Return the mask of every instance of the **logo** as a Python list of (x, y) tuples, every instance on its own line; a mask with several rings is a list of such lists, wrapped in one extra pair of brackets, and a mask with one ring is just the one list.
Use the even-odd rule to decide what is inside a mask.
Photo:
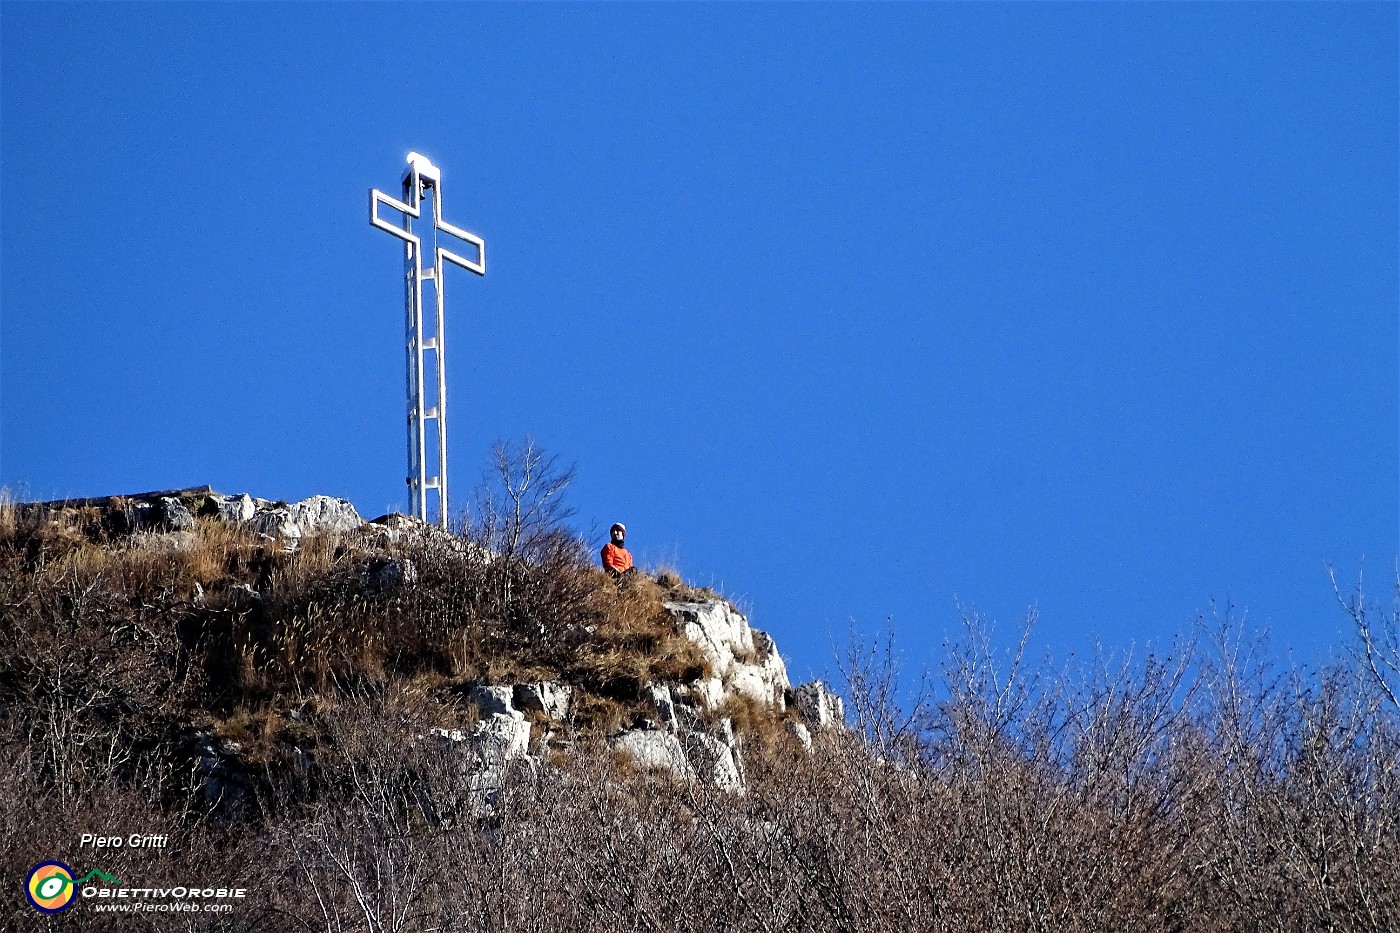
[(56, 914), (72, 906), (75, 895), (75, 885), (72, 869), (64, 863), (56, 861), (46, 861), (38, 864), (31, 869), (26, 882), (26, 893), (29, 901), (34, 908), (46, 914)]

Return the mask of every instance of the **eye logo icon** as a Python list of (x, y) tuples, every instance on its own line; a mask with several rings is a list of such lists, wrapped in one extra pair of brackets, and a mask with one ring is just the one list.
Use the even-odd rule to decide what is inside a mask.
[(28, 875), (26, 883), (26, 891), (29, 901), (33, 907), (43, 913), (56, 914), (72, 906), (75, 894), (75, 887), (72, 869), (62, 862), (48, 861), (34, 866)]

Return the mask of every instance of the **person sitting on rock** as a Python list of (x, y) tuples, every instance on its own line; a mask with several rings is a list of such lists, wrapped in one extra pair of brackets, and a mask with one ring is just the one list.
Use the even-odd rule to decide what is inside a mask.
[(611, 526), (610, 533), (611, 541), (601, 549), (601, 562), (604, 570), (611, 576), (616, 579), (628, 574), (635, 572), (633, 559), (630, 553), (624, 546), (626, 530), (622, 523), (616, 523)]

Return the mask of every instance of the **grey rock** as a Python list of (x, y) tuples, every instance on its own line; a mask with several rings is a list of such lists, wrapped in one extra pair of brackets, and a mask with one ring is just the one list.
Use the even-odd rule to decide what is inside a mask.
[(160, 521), (160, 512), (155, 504), (143, 501), (132, 501), (127, 509), (129, 528), (131, 532), (149, 531), (157, 527)]
[(201, 514), (208, 514), (223, 521), (232, 522), (244, 522), (252, 519), (256, 511), (253, 498), (246, 493), (238, 496), (216, 494), (208, 497), (205, 505), (201, 510)]
[(418, 577), (417, 568), (411, 560), (405, 559), (391, 559), (386, 561), (370, 574), (370, 583), (379, 590), (386, 592), (404, 586), (416, 584)]
[(511, 776), (523, 768), (532, 776), (538, 777), (539, 762), (528, 755), (531, 731), (530, 722), (503, 714), (497, 714), (479, 722), (471, 732), (436, 728), (430, 733), (450, 748), (461, 750), (463, 754), (459, 769), (466, 777), (466, 803), (468, 811), (476, 815), (485, 815), (499, 804), (501, 793)]
[(358, 532), (366, 544), (373, 547), (384, 548), (400, 542), (409, 541), (432, 550), (465, 555), (484, 563), (496, 557), (490, 550), (439, 527), (400, 513), (390, 513), (359, 526)]
[(292, 519), (289, 509), (284, 507), (276, 507), (257, 512), (250, 522), (252, 529), (261, 534), (274, 538), (278, 538), (288, 541), (297, 541), (301, 536), (301, 529)]
[(786, 730), (796, 739), (806, 752), (811, 753), (813, 749), (813, 744), (811, 734), (807, 726), (801, 723), (789, 721), (786, 726)]
[(795, 688), (795, 705), (803, 720), (809, 725), (818, 729), (828, 729), (844, 726), (844, 705), (842, 699), (827, 687), (825, 683), (819, 679)]
[(723, 702), (725, 690), (722, 681), (716, 676), (695, 681), (690, 686), (690, 694), (693, 699), (697, 700), (700, 707), (706, 709), (715, 709)]
[(186, 531), (192, 529), (196, 523), (194, 517), (182, 501), (173, 497), (161, 497), (157, 502), (157, 511), (159, 523), (167, 531)]
[(667, 771), (682, 781), (695, 781), (696, 774), (685, 754), (685, 750), (677, 736), (669, 732), (646, 730), (632, 730), (623, 733), (612, 740), (611, 747), (629, 756), (640, 768)]
[(479, 708), (483, 717), (502, 715), (515, 720), (523, 719), (523, 714), (516, 709), (513, 704), (514, 687), (508, 686), (495, 686), (477, 685), (468, 693), (468, 700)]
[(643, 688), (643, 699), (649, 703), (655, 709), (662, 727), (671, 731), (675, 731), (678, 725), (678, 721), (675, 704), (670, 689), (667, 685), (649, 684)]
[(774, 695), (773, 703), (781, 710), (785, 709), (785, 695), (790, 686), (787, 670), (774, 640), (768, 633), (754, 628), (753, 635), (757, 660), (756, 665), (763, 681), (768, 684)]
[(783, 708), (785, 691), (767, 678), (761, 669), (750, 665), (735, 665), (730, 672), (727, 685), (731, 692), (751, 698), (761, 703), (778, 706), (780, 710)]
[[(475, 764), (491, 766), (525, 755), (528, 751), (531, 729), (529, 722), (503, 714), (496, 714), (482, 720), (471, 730), (436, 728), (430, 730), (430, 734), (437, 739), (470, 754)], [(473, 770), (469, 767), (463, 770)]]
[(732, 720), (728, 717), (722, 717), (715, 722), (711, 730), (714, 735), (728, 747), (733, 748), (736, 746), (736, 740), (733, 728)]
[(664, 602), (664, 607), (672, 616), (687, 637), (699, 647), (718, 675), (723, 678), (734, 663), (736, 653), (750, 657), (754, 651), (752, 635), (746, 619), (724, 600), (711, 600), (704, 602)]
[(559, 721), (566, 720), (570, 714), (573, 688), (570, 686), (553, 682), (543, 682), (532, 684), (521, 684), (514, 687), (513, 698), (516, 708), (521, 710), (542, 713), (552, 719)]
[(466, 798), (467, 810), (471, 815), (479, 817), (489, 815), (501, 804), (503, 793), (508, 785), (513, 782), (518, 786), (522, 777), (532, 783), (538, 779), (541, 769), (540, 760), (528, 755), (521, 755), (501, 764), (477, 769), (468, 776), (466, 783), (467, 791)]
[(745, 785), (731, 748), (717, 738), (700, 733), (692, 733), (684, 738), (684, 746), (688, 760), (702, 781), (726, 792), (743, 793)]
[(292, 520), (299, 526), (303, 535), (320, 532), (342, 532), (354, 530), (363, 523), (354, 506), (347, 500), (321, 495), (316, 495), (292, 504), (288, 509)]
[(258, 511), (251, 520), (251, 526), (257, 532), (281, 539), (293, 545), (302, 537), (317, 533), (344, 532), (359, 528), (362, 523), (353, 505), (347, 501), (319, 494), (284, 507), (270, 508)]
[[(790, 686), (785, 666), (770, 636), (751, 627), (745, 617), (725, 600), (711, 600), (703, 602), (667, 602), (663, 604), (685, 636), (700, 648), (720, 682), (720, 687), (782, 710), (785, 704), (784, 697)], [(702, 699), (711, 708), (720, 702), (707, 694)]]
[(479, 722), (471, 734), (471, 740), (479, 756), (486, 761), (506, 761), (527, 754), (532, 727), (530, 723), (520, 718), (518, 712), (514, 716), (498, 713)]

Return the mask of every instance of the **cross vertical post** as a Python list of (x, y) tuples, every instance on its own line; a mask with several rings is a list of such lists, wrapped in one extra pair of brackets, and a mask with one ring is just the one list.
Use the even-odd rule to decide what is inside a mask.
[[(406, 328), (407, 438), (408, 484), (413, 516), (427, 523), (427, 491), (438, 492), (438, 525), (448, 527), (447, 448), (446, 414), (447, 400), (445, 357), (444, 277), (445, 263), (456, 265), (480, 275), (485, 275), (485, 247), (482, 239), (443, 220), (441, 170), (420, 153), (410, 151), (402, 180), (403, 198), (402, 202), (375, 189), (370, 190), (370, 225), (390, 233), (404, 242), (404, 269)], [(429, 197), (432, 225), (432, 268), (423, 268), (422, 238), (413, 231), (413, 222), (421, 217), (423, 200)], [(437, 244), (437, 232), (443, 232), (475, 247), (477, 259), (470, 260)], [(424, 282), (432, 282), (435, 315), (431, 336), (424, 334)], [(427, 421), (436, 421), (436, 476), (427, 475), (429, 451)], [(402, 219), (398, 226), (378, 216), (381, 204), (401, 213)], [(433, 354), (432, 366), (435, 376), (430, 405), (425, 371), (428, 353)]]

